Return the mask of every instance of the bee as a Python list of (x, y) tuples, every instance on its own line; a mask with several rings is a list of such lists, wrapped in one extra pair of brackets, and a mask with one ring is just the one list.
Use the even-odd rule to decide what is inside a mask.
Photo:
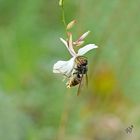
[(86, 75), (86, 82), (88, 82), (88, 78), (87, 75), (88, 67), (87, 69), (88, 65), (88, 62), (86, 57), (82, 56), (78, 56), (77, 58), (76, 56), (74, 69), (70, 78), (68, 82), (67, 83), (67, 87), (69, 88), (75, 86), (79, 84), (77, 95), (81, 94), (80, 93), (81, 84), (83, 79), (83, 76)]

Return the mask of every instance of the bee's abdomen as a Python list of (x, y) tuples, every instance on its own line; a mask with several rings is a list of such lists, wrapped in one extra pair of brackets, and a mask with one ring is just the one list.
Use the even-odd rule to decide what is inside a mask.
[(81, 77), (79, 77), (76, 73), (73, 78), (72, 76), (72, 80), (71, 78), (70, 81), (68, 83), (68, 87), (72, 87), (78, 85), (81, 81)]
[(80, 83), (80, 79), (76, 78), (78, 79), (74, 79), (71, 83), (71, 87), (74, 86), (75, 86)]

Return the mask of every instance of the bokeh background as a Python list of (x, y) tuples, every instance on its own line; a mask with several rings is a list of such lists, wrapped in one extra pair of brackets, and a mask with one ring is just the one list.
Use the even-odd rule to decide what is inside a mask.
[[(65, 32), (61, 16), (61, 9), (58, 4), (58, 0), (0, 0), (0, 139), (3, 140), (132, 140), (136, 140), (140, 139), (140, 80), (140, 76), (139, 72), (140, 68), (140, 38), (140, 26), (139, 9), (140, 1), (123, 0), (65, 0), (64, 6), (67, 24), (71, 20), (76, 19), (77, 23), (72, 31), (75, 39), (88, 30), (92, 31), (86, 39), (86, 43), (95, 43), (99, 48), (86, 54), (89, 62), (89, 69), (88, 73), (89, 79), (89, 85), (87, 89), (84, 85), (78, 98), (76, 94), (78, 88), (66, 89), (65, 82), (62, 82), (62, 77), (52, 73), (52, 65), (58, 60), (68, 60), (70, 56), (64, 45), (60, 42), (59, 37), (66, 38)], [(127, 134), (126, 128), (130, 130)]]

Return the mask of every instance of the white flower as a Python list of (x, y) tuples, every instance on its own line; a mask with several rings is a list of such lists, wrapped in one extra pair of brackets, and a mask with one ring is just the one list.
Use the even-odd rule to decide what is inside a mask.
[[(54, 73), (58, 73), (63, 75), (69, 78), (70, 77), (74, 67), (75, 62), (75, 58), (78, 56), (82, 56), (83, 55), (89, 51), (93, 49), (97, 48), (99, 47), (94, 44), (90, 44), (86, 45), (78, 50), (78, 52), (76, 53), (73, 48), (72, 35), (70, 32), (69, 35), (68, 41), (66, 41), (62, 38), (59, 39), (64, 43), (64, 44), (68, 50), (72, 57), (71, 59), (67, 61), (63, 61), (61, 60), (56, 62), (53, 67), (53, 71)], [(80, 37), (79, 41), (80, 39), (80, 42), (83, 41), (84, 38), (88, 35), (89, 31), (85, 33)]]

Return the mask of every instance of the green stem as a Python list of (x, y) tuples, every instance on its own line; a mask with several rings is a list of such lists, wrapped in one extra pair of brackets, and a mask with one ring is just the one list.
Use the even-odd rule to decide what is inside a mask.
[(62, 11), (62, 21), (64, 25), (66, 34), (67, 34), (67, 28), (66, 30), (67, 25), (66, 21), (65, 16), (64, 4), (64, 0), (61, 0), (60, 7), (61, 5)]
[(62, 21), (66, 29), (66, 22), (65, 15), (64, 6), (62, 4)]

